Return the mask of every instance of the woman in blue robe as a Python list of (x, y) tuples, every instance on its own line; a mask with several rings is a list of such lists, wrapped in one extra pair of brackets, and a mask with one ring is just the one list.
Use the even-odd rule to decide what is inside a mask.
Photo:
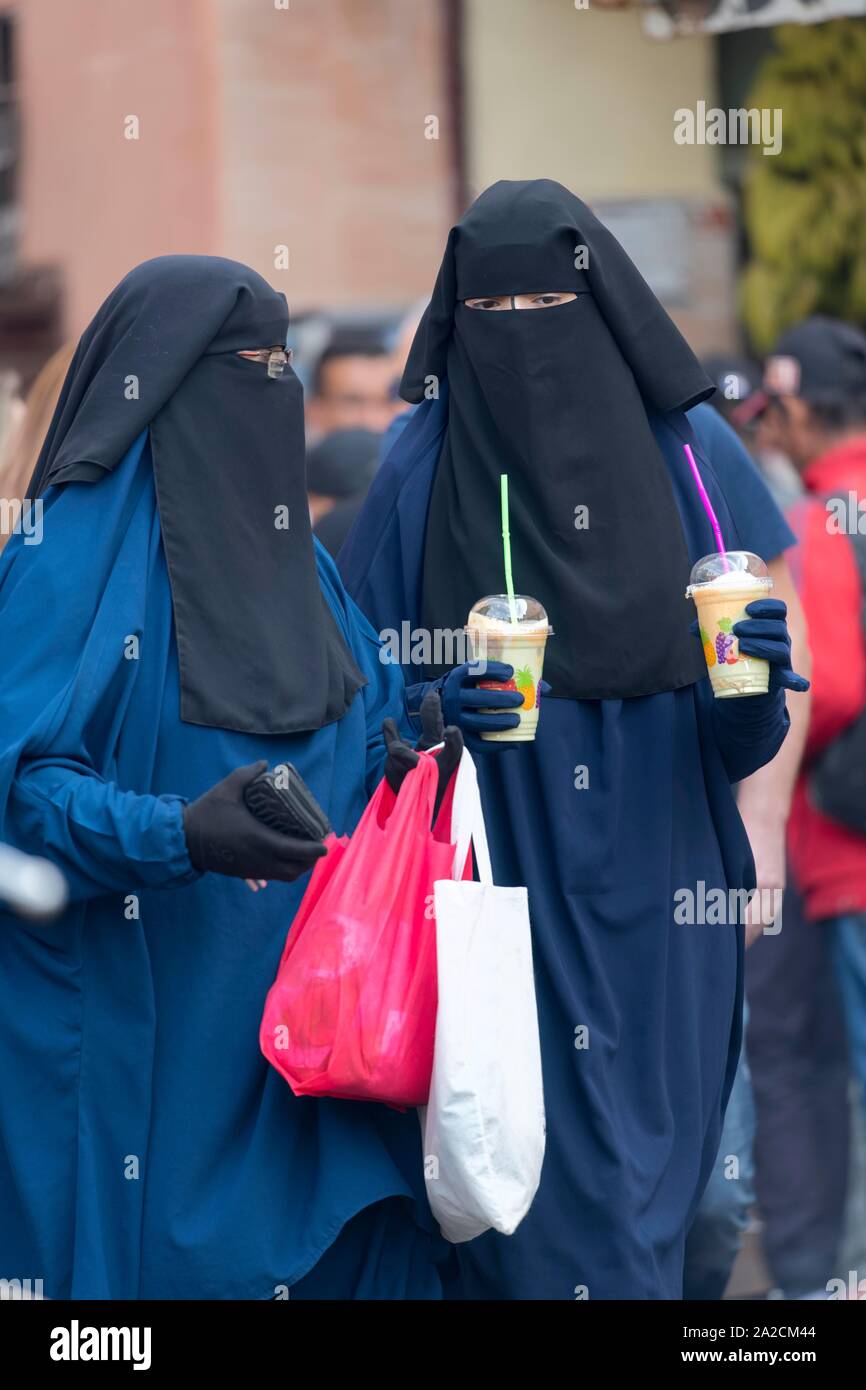
[[(731, 787), (774, 756), (787, 728), (784, 688), (806, 687), (791, 671), (784, 605), (763, 599), (737, 629), (744, 649), (772, 661), (770, 692), (746, 699), (714, 701), (684, 595), (690, 564), (717, 548), (682, 448), (691, 444), (730, 549), (740, 539), (712, 458), (706, 456), (685, 413), (713, 389), (683, 341), (623, 252), (585, 206), (555, 183), (499, 183), (482, 195), (454, 230), (404, 377), (403, 395), (419, 404), (378, 475), (339, 560), (346, 587), (378, 630), (459, 626), (473, 600), (504, 588), (498, 522), (498, 474), (509, 473), (515, 586), (545, 603), (553, 623), (537, 739), (514, 748), (474, 740), (495, 880), (528, 885), (547, 1113), (547, 1149), (538, 1195), (515, 1235), (488, 1234), (458, 1248), (457, 1297), (520, 1299), (680, 1299), (685, 1235), (713, 1164), (740, 1045), (743, 935), (740, 916), (677, 921), (678, 895), (754, 888), (754, 865)], [(446, 718), (479, 702), (467, 689), (465, 667), (450, 673), (406, 665), (410, 710), (430, 688), (440, 689)], [(588, 500), (593, 547), (568, 527), (573, 505)]]
[[(384, 769), (383, 718), (405, 725), (401, 671), (379, 660), (379, 644), (310, 531), (304, 494), (302, 393), (283, 352), (289, 319), (284, 299), (244, 266), (210, 257), (168, 257), (137, 267), (108, 299), (78, 346), (31, 490), (41, 511), (41, 544), (13, 537), (0, 566), (0, 839), (53, 860), (67, 878), (71, 904), (59, 919), (40, 923), (0, 913), (0, 1277), (42, 1279), (46, 1298), (434, 1298), (442, 1296), (430, 1249), (437, 1238), (426, 1205), (417, 1117), (378, 1105), (296, 1097), (258, 1049), (261, 1012), (318, 846), (284, 851), (283, 840), (213, 785), (243, 784), (260, 764), (293, 763), (340, 835), (353, 829)], [(280, 879), (252, 895), (246, 877)]]

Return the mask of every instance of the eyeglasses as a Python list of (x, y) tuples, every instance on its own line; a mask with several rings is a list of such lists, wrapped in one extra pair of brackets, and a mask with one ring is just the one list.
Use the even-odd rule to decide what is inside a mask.
[(286, 367), (291, 365), (293, 358), (293, 349), (282, 347), (238, 351), (238, 356), (267, 365), (268, 377), (273, 378), (281, 375)]

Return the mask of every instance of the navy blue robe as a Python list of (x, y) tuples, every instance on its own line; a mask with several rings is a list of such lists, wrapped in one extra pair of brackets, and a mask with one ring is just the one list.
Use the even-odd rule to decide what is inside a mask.
[[(536, 743), (477, 759), (496, 882), (528, 885), (548, 1125), (542, 1182), (529, 1214), (511, 1238), (490, 1233), (458, 1249), (463, 1297), (520, 1299), (681, 1298), (684, 1237), (714, 1160), (740, 1045), (743, 933), (738, 925), (677, 925), (675, 893), (754, 887), (754, 864), (731, 786), (771, 759), (784, 739), (788, 719), (782, 694), (717, 702), (706, 679), (674, 692), (627, 700), (583, 701), (544, 699)], [(409, 420), (371, 488), (366, 506), (339, 559), (345, 585), (378, 630), (418, 623), (427, 506), (447, 417), (447, 385), (438, 401), (425, 402)], [(692, 561), (717, 548), (681, 448), (691, 442), (730, 549), (742, 543), (719, 476), (682, 413), (651, 420), (669, 469)], [(748, 491), (775, 516), (777, 511), (749, 461), (735, 448), (725, 460), (725, 473), (752, 468)], [(406, 668), (406, 684), (419, 683), (419, 669)], [(653, 641), (650, 631), (634, 634), (634, 641)], [(490, 592), (501, 587), (500, 576), (490, 575)], [(419, 691), (410, 691), (410, 708), (417, 708)], [(590, 785), (578, 790), (585, 767)]]
[(273, 1298), (293, 1284), (303, 1297), (307, 1274), (317, 1296), (437, 1297), (441, 1288), (430, 1257), (432, 1229), (424, 1192), (418, 1117), (374, 1105), (296, 1097), (260, 1054), (258, 1032), (264, 1002), (307, 878), (252, 894), (242, 881), (192, 870), (182, 827), (182, 806), (238, 766), (262, 759), (294, 762), (340, 834), (352, 830), (382, 772), (382, 718), (404, 719), (401, 673), (381, 662), (375, 635), (345, 594), (332, 561), (317, 547), (320, 586), (368, 683), (341, 720), (309, 735), (255, 736), (181, 723), (174, 621), (146, 433), (98, 487), (72, 485), (46, 492), (43, 544), (30, 548), (15, 536), (0, 561), (0, 839), (51, 858), (68, 876), (72, 905), (56, 922), (24, 922), (0, 913), (0, 1277), (42, 1278), (47, 1298)]

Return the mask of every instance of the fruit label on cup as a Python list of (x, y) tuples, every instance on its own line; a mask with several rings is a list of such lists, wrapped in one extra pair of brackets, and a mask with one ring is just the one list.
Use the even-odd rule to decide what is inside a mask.
[(734, 665), (740, 660), (738, 642), (731, 632), (733, 621), (729, 616), (718, 619), (714, 641), (703, 626), (700, 627), (700, 634), (708, 669), (717, 664)]
[(769, 666), (766, 660), (741, 653), (733, 628), (748, 617), (747, 606), (766, 596), (772, 590), (772, 581), (764, 561), (751, 552), (735, 550), (714, 553), (703, 557), (693, 566), (686, 595), (693, 599), (697, 612), (700, 637), (711, 684), (716, 699), (764, 693), (768, 690)]
[(740, 652), (738, 642), (732, 630), (736, 623), (747, 617), (744, 604), (738, 611), (731, 613), (729, 602), (727, 612), (718, 612), (720, 605), (708, 604), (705, 598), (700, 606), (699, 630), (710, 681), (717, 698), (760, 693), (765, 693), (768, 687), (769, 668), (766, 661)]
[[(522, 705), (508, 709), (506, 713), (516, 713), (520, 721), (519, 726), (502, 732), (481, 734), (482, 739), (493, 741), (525, 741), (534, 739), (538, 719), (541, 693), (541, 682), (544, 658), (545, 640), (519, 639), (505, 640), (501, 644), (488, 637), (487, 656), (489, 660), (501, 661), (513, 667), (514, 675), (508, 681), (479, 680), (479, 687), (493, 692), (502, 690), (515, 691), (524, 696)], [(489, 712), (501, 712), (502, 707), (497, 708), (493, 694)]]
[[(478, 712), (517, 714), (519, 723), (507, 730), (481, 733), (482, 739), (496, 741), (526, 741), (534, 739), (539, 715), (540, 689), (546, 643), (552, 632), (545, 609), (537, 600), (527, 595), (492, 594), (474, 604), (467, 620), (467, 626), (476, 660), (502, 663), (512, 668), (513, 674), (507, 681), (481, 678), (478, 687), (491, 691), (491, 706)], [(506, 709), (496, 704), (495, 692), (504, 690), (520, 694), (521, 704)]]
[(515, 676), (507, 681), (478, 681), (479, 688), (494, 690), (518, 691), (523, 694), (523, 705), (517, 708), (518, 713), (522, 710), (526, 711), (538, 708), (540, 700), (540, 670), (534, 671), (532, 665), (525, 664), (515, 670)]

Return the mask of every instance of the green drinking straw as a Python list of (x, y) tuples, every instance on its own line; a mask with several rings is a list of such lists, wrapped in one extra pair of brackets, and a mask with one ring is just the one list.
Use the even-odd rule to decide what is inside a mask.
[(508, 486), (508, 474), (503, 474), (500, 479), (501, 487), (501, 519), (505, 574), (506, 586), (509, 603), (512, 625), (518, 625), (518, 619), (515, 598), (512, 570), (509, 523)]

